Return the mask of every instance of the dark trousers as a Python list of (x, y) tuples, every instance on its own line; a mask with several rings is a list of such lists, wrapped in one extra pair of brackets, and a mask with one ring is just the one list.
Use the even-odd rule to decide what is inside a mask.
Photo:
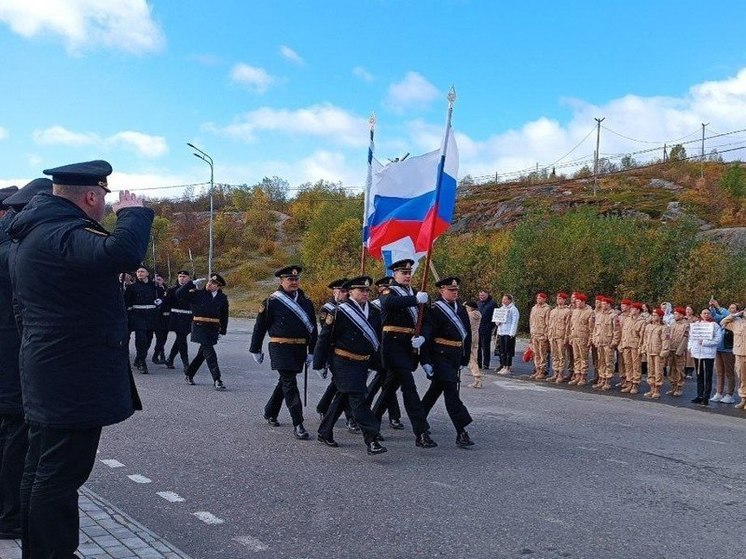
[(460, 398), (457, 387), (458, 383), (454, 381), (448, 381), (433, 379), (430, 386), (422, 398), (422, 405), (428, 415), (439, 397), (443, 395), (447, 412), (458, 434), (462, 432), (466, 426), (472, 422), (472, 418)]
[(0, 538), (17, 537), (21, 529), (20, 488), (26, 454), (28, 446), (27, 427), (21, 414), (1, 414), (0, 420)]
[(391, 398), (396, 398), (396, 389), (401, 388), (403, 397), (404, 405), (406, 411), (413, 429), (414, 434), (418, 436), (430, 429), (426, 419), (426, 415), (417, 391), (412, 371), (405, 368), (396, 368), (392, 367), (389, 371), (390, 375), (385, 379), (382, 392), (375, 404), (373, 411), (375, 418), (380, 421), (387, 407), (386, 402), (389, 402)]
[(278, 382), (270, 398), (265, 407), (265, 416), (270, 417), (277, 418), (284, 400), (292, 419), (293, 425), (296, 426), (303, 423), (302, 405), (297, 383), (297, 376), (301, 371), (282, 369), (278, 370), (279, 376)]
[(29, 446), (21, 486), (22, 555), (23, 559), (72, 559), (79, 542), (78, 490), (88, 478), (94, 464), (101, 431), (101, 427), (82, 430), (57, 429), (29, 424)]
[(318, 432), (322, 437), (329, 439), (333, 439), (333, 428), (339, 418), (344, 410), (349, 407), (355, 420), (363, 432), (365, 444), (369, 443), (380, 433), (380, 420), (375, 417), (365, 401), (365, 395), (361, 392), (349, 392), (345, 393), (337, 391), (319, 427)]
[[(374, 399), (379, 390), (381, 390), (385, 382), (385, 380), (390, 374), (385, 370), (381, 370), (376, 372), (376, 373), (371, 381), (368, 385), (366, 395), (366, 406), (371, 407)], [(396, 392), (394, 392), (387, 402), (383, 402), (384, 410), (388, 410), (389, 420), (401, 420), (401, 412)]]
[(196, 355), (192, 362), (188, 366), (185, 374), (193, 379), (203, 362), (207, 361), (207, 365), (214, 381), (219, 380), (221, 377), (217, 356), (214, 346), (205, 344), (201, 344)]
[[(336, 385), (333, 380), (332, 380), (327, 387), (324, 393), (316, 406), (316, 410), (319, 414), (326, 415), (332, 402), (338, 391)], [(347, 405), (344, 410), (345, 415), (348, 420), (353, 416), (349, 407)]]
[(714, 358), (708, 358), (698, 359), (694, 358), (695, 370), (697, 374), (697, 397), (702, 399), (705, 402), (709, 402), (711, 394), (714, 362)]
[(153, 357), (157, 357), (160, 353), (165, 353), (165, 345), (167, 340), (168, 330), (166, 329), (158, 329), (154, 330), (155, 340), (155, 344), (154, 348)]
[(498, 338), (498, 352), (501, 365), (507, 367), (511, 367), (513, 358), (515, 354), (515, 337), (507, 335), (500, 335)]
[(189, 363), (188, 350), (187, 333), (176, 333), (176, 337), (170, 350), (168, 360), (167, 358), (168, 363), (172, 364), (178, 352), (180, 356), (184, 367), (187, 368)]
[(154, 331), (145, 329), (136, 329), (135, 334), (136, 360), (144, 362), (147, 356), (153, 337)]
[(492, 336), (490, 330), (483, 330), (479, 329), (479, 344), (477, 358), (479, 368), (489, 368), (491, 356), (491, 342)]

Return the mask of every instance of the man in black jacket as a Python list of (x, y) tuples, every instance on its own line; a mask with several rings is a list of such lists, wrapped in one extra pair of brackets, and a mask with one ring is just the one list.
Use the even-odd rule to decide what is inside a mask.
[(471, 337), (469, 318), (464, 306), (458, 302), (460, 279), (456, 277), (448, 277), (436, 282), (440, 295), (428, 311), (424, 333), (427, 340), (421, 351), (421, 364), (432, 384), (422, 397), (422, 404), (428, 414), (439, 397), (443, 395), (447, 412), (457, 432), (456, 445), (463, 448), (473, 445), (465, 428), (473, 420), (459, 396), (460, 368), (467, 365), (470, 359)]
[(125, 289), (125, 302), (129, 312), (130, 327), (135, 334), (136, 357), (133, 365), (143, 374), (148, 374), (146, 358), (150, 347), (157, 324), (159, 309), (163, 301), (165, 293), (162, 287), (157, 286), (155, 282), (151, 281), (149, 270), (141, 265), (136, 271), (137, 280)]
[(24, 420), (19, 367), (20, 333), (12, 305), (13, 301), (9, 262), (11, 240), (5, 231), (16, 214), (39, 192), (52, 192), (52, 182), (44, 177), (31, 181), (20, 190), (0, 190), (0, 197), (7, 212), (0, 220), (0, 357), (0, 441), (0, 539), (21, 538), (20, 486), (28, 444), (27, 437), (28, 430)]
[(478, 295), (479, 299), (477, 305), (481, 318), (479, 328), (479, 342), (478, 359), (477, 363), (478, 367), (484, 370), (488, 370), (490, 366), (491, 352), (491, 346), (492, 334), (496, 325), (492, 321), (493, 313), (497, 306), (490, 293), (485, 290), (481, 290)]
[(189, 364), (187, 335), (191, 332), (192, 318), (191, 304), (176, 297), (176, 291), (182, 286), (192, 280), (189, 272), (185, 270), (180, 270), (177, 274), (177, 284), (171, 287), (167, 290), (165, 303), (169, 313), (168, 320), (168, 330), (174, 332), (176, 336), (165, 364), (168, 369), (174, 369), (174, 360), (177, 354), (181, 357), (185, 375)]
[(303, 424), (303, 412), (296, 376), (313, 363), (313, 352), (318, 335), (313, 304), (298, 287), (302, 268), (296, 264), (276, 270), (275, 275), (280, 281), (280, 287), (263, 302), (258, 312), (249, 350), (256, 362), (262, 364), (264, 357), (262, 346), (264, 338), (269, 332), (269, 352), (272, 369), (278, 372), (279, 380), (264, 410), (264, 418), (272, 426), (279, 426), (277, 418), (284, 399), (292, 419), (295, 437), (300, 440), (308, 440), (310, 436)]
[(72, 556), (78, 545), (78, 492), (93, 468), (102, 427), (123, 421), (141, 407), (129, 366), (126, 310), (118, 276), (121, 271), (136, 268), (146, 253), (154, 213), (134, 195), (121, 190), (118, 203), (112, 204), (118, 220), (111, 234), (98, 223), (103, 217), (111, 167), (106, 161), (92, 161), (43, 171), (52, 175), (53, 194), (38, 194), (15, 216), (7, 232), (14, 241), (10, 254), (11, 282), (24, 333), (20, 351), (21, 383), (25, 418), (29, 428), (29, 445), (21, 487), (22, 555), (36, 559)]
[(213, 385), (216, 390), (226, 389), (222, 381), (216, 352), (214, 347), (217, 343), (219, 336), (226, 334), (229, 314), (229, 305), (228, 300), (221, 288), (225, 286), (226, 282), (219, 274), (213, 273), (204, 286), (201, 285), (204, 280), (198, 280), (199, 286), (190, 281), (180, 287), (176, 292), (176, 297), (190, 304), (192, 311), (192, 328), (191, 341), (200, 344), (197, 354), (186, 370), (185, 377), (187, 384), (194, 385), (193, 379), (202, 363), (206, 361), (213, 379)]

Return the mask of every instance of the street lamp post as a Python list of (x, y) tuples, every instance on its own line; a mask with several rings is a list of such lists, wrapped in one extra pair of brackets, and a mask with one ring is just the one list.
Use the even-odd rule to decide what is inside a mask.
[(214, 178), (214, 163), (212, 158), (207, 153), (188, 142), (187, 145), (199, 153), (193, 153), (194, 156), (200, 159), (208, 164), (210, 168), (210, 182), (209, 199), (210, 203), (209, 224), (209, 240), (208, 263), (208, 279), (212, 274), (213, 248), (213, 200)]

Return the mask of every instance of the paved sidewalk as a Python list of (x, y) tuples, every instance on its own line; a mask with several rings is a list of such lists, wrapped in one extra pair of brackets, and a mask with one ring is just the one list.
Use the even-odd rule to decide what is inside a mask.
[[(120, 510), (84, 486), (80, 491), (79, 509), (80, 513), (80, 544), (77, 555), (90, 559), (191, 559), (190, 557), (128, 516)], [(21, 559), (20, 540), (0, 540), (0, 559)]]

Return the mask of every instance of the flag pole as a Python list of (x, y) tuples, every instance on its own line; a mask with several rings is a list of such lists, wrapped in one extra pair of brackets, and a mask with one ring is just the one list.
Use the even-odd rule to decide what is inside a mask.
[[(429, 235), (429, 246), (426, 255), (421, 291), (427, 291), (427, 287), (428, 277), (431, 265), (431, 257), (434, 240), (434, 236), (437, 214), (439, 206), (446, 157), (449, 137), (450, 133), (453, 108), (456, 98), (455, 88), (453, 84), (447, 96), (448, 104), (446, 123), (441, 156), (439, 164), (437, 177), (434, 208), (435, 212), (432, 217)], [(419, 335), (421, 331), (424, 314), (424, 303), (418, 306), (418, 317), (415, 335)]]
[(368, 165), (364, 197), (363, 219), (360, 265), (360, 275), (365, 275), (366, 249), (366, 244), (368, 233), (368, 224), (369, 206), (370, 202), (369, 197), (372, 184), (372, 166), (374, 147), (374, 131), (377, 120), (374, 111), (369, 118), (370, 135), (370, 139), (367, 159)]

